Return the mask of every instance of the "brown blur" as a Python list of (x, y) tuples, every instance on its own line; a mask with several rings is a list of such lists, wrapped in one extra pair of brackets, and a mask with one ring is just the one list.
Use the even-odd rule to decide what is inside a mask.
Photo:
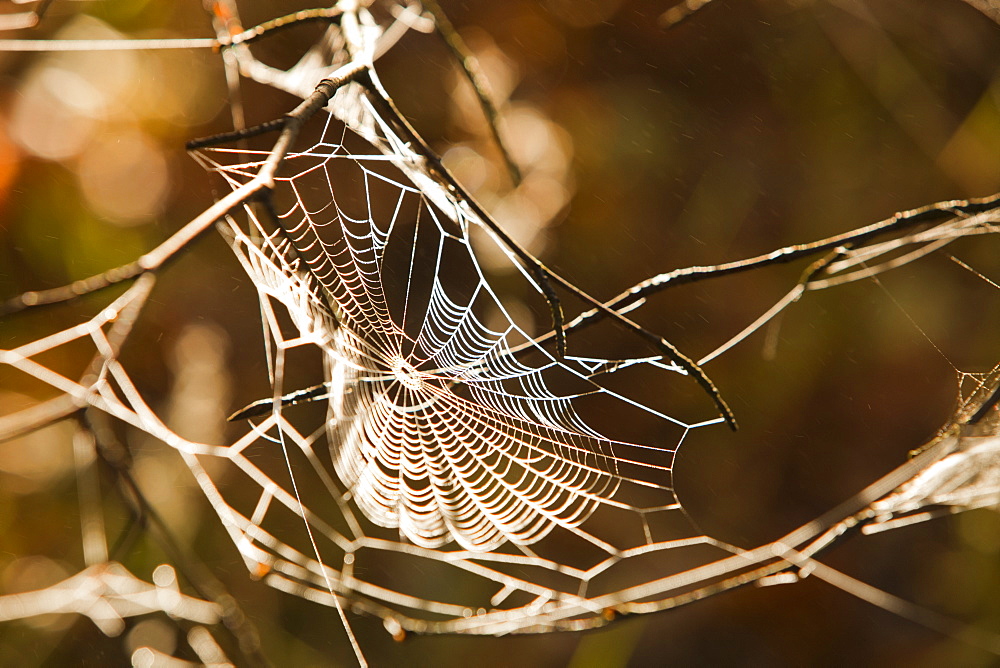
[[(717, 0), (669, 30), (660, 25), (665, 3), (642, 0), (442, 0), (442, 6), (478, 57), (501, 110), (501, 129), (524, 176), (514, 188), (467, 83), (435, 35), (409, 35), (376, 66), (391, 95), (463, 183), (521, 243), (593, 295), (607, 299), (642, 279), (675, 268), (734, 260), (849, 230), (931, 202), (988, 195), (1000, 190), (1000, 26), (960, 0)], [(951, 254), (996, 283), (1000, 281), (997, 240), (985, 235), (963, 240), (895, 273), (805, 296), (771, 326), (705, 366), (741, 422), (738, 434), (720, 427), (692, 433), (679, 454), (676, 477), (681, 500), (703, 532), (751, 548), (815, 518), (897, 465), (950, 418), (961, 372), (984, 372), (1000, 360), (1000, 291), (950, 260)], [(232, 128), (221, 58), (205, 50), (36, 54), (0, 53), (0, 298), (66, 283), (135, 259), (211, 204), (215, 182), (183, 152), (184, 141)], [(376, 619), (351, 618), (372, 665), (811, 665), (824, 664), (989, 665), (996, 658), (852, 598), (819, 581), (732, 592), (683, 609), (618, 622), (599, 632), (507, 638), (417, 637), (396, 644)], [(225, 416), (258, 397), (267, 380), (256, 295), (225, 245), (210, 234), (165, 272), (124, 355), (144, 396), (172, 430), (209, 443), (227, 440)], [(209, 565), (251, 616), (275, 665), (350, 665), (352, 655), (334, 611), (254, 583), (176, 452), (145, 436), (130, 443), (138, 482), (180, 540)], [(1000, 627), (1000, 517), (981, 511), (846, 543), (829, 554), (826, 563), (875, 586), (949, 616), (996, 632)], [(71, 428), (62, 423), (0, 445), (0, 594), (42, 587), (79, 571), (82, 551)], [(786, 294), (805, 267), (801, 263), (666, 291), (630, 315), (696, 359), (723, 343)], [(178, 642), (176, 628), (154, 617), (132, 620), (124, 639), (106, 638), (84, 618), (47, 616), (0, 625), (0, 665), (123, 665), (143, 643), (171, 653)], [(0, 36), (81, 39), (210, 36), (210, 19), (197, 0), (88, 4), (57, 1), (38, 29)], [(70, 323), (89, 301), (0, 321), (0, 349), (13, 347)], [(248, 83), (241, 91), (249, 124), (276, 118), (295, 104), (291, 98)], [(307, 26), (262, 43), (260, 52), (281, 65), (319, 30)], [(0, 415), (43, 397), (38, 386), (0, 375)], [(129, 550), (129, 566), (143, 577), (168, 558), (155, 541), (140, 536)], [(106, 475), (104, 522), (112, 541), (129, 520)], [(248, 26), (309, 3), (256, 1), (242, 18)], [(694, 389), (676, 402), (709, 410), (708, 400)], [(55, 363), (70, 371), (87, 364), (61, 349)], [(657, 440), (656, 426), (633, 425), (637, 439)], [(611, 435), (617, 418), (604, 414), (593, 422)], [(602, 345), (618, 345), (612, 329)], [(570, 317), (583, 306), (566, 301)], [(645, 354), (623, 346), (621, 356)]]

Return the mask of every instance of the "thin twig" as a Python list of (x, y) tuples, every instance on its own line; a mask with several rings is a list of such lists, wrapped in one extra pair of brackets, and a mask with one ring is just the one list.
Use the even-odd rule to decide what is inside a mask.
[(187, 142), (185, 146), (187, 151), (193, 151), (198, 149), (236, 142), (274, 132), (282, 131), (285, 125), (285, 118), (268, 121), (252, 127), (217, 134)]
[(254, 179), (221, 199), (157, 247), (137, 260), (64, 286), (47, 290), (26, 292), (3, 303), (0, 307), (0, 318), (32, 307), (52, 304), (71, 300), (135, 278), (145, 273), (155, 271), (174, 258), (178, 252), (209, 229), (216, 221), (243, 204), (263, 188), (264, 184), (259, 179)]
[[(328, 383), (324, 383), (289, 393), (280, 397), (281, 408), (302, 403), (311, 402), (323, 398), (329, 394), (330, 389)], [(270, 398), (255, 401), (230, 415), (226, 420), (230, 422), (258, 417), (272, 413), (274, 401), (271, 397)]]
[(300, 11), (271, 20), (231, 36), (225, 41), (220, 39), (220, 47), (225, 48), (248, 45), (262, 38), (303, 23), (312, 22), (336, 23), (344, 12), (338, 5), (330, 8), (319, 8)]
[(490, 94), (489, 84), (480, 67), (478, 60), (468, 47), (436, 0), (422, 0), (422, 3), (433, 16), (439, 33), (452, 55), (459, 64), (461, 70), (473, 89), (484, 114), (493, 139), (501, 154), (514, 186), (521, 184), (522, 175), (499, 130), (499, 114)]

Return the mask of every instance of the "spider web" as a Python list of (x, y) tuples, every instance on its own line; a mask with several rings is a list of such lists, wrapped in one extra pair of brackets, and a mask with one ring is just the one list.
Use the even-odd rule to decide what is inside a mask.
[[(557, 357), (512, 317), (477, 260), (481, 242), (497, 243), (538, 298), (545, 292), (501, 242), (490, 235), (467, 202), (436, 180), (426, 161), (380, 112), (359, 84), (349, 84), (335, 95), (319, 136), (308, 149), (288, 155), (289, 176), (279, 177), (272, 220), (248, 208), (246, 230), (231, 218), (226, 234), (260, 292), (267, 337), (274, 343), (272, 412), (256, 429), (278, 443), (295, 442), (326, 494), (335, 498), (351, 533), (338, 529), (336, 520), (314, 524), (299, 473), (290, 477), (281, 505), (308, 521), (319, 535), (309, 557), (311, 580), (268, 551), (269, 541), (252, 538), (267, 517), (272, 491), (265, 488), (249, 521), (241, 519), (241, 546), (251, 568), (302, 586), (353, 593), (356, 609), (387, 604), (413, 617), (379, 611), (390, 629), (492, 633), (583, 627), (603, 623), (610, 611), (635, 612), (670, 607), (685, 600), (685, 588), (697, 599), (714, 577), (739, 578), (739, 571), (758, 568), (751, 580), (786, 569), (770, 547), (749, 554), (698, 533), (682, 514), (669, 477), (676, 448), (690, 429), (720, 421), (684, 422), (603, 385), (609, 377), (643, 366), (674, 374), (684, 371), (658, 357), (624, 359)], [(855, 250), (842, 249), (747, 329), (703, 359), (709, 361), (756, 330), (808, 290), (820, 290), (869, 277), (910, 262), (961, 237), (991, 229), (993, 213), (958, 217), (926, 230)], [(283, 383), (284, 353), (305, 344), (322, 348), (329, 408), (324, 425), (306, 432), (290, 431), (277, 399), (290, 390)], [(606, 439), (586, 423), (575, 406), (596, 398), (620, 402), (677, 426), (681, 433), (670, 447), (638, 445)], [(437, 563), (455, 572), (448, 578), (476, 577), (484, 592), (461, 605), (403, 585), (361, 580), (394, 552)], [(237, 189), (255, 176), (267, 152), (216, 148), (201, 159)], [(786, 546), (801, 545), (808, 555), (827, 545), (827, 526), (801, 529)], [(284, 335), (276, 302), (296, 326)], [(269, 70), (270, 82), (293, 91), (296, 86)], [(339, 547), (323, 557), (322, 538)], [(380, 533), (377, 528), (397, 530), (403, 540)], [(546, 558), (557, 540), (559, 558)], [(289, 454), (288, 470), (300, 471)], [(366, 550), (377, 536), (378, 550)]]
[[(323, 424), (309, 430), (289, 423), (291, 408), (275, 408), (226, 454), (262, 488), (252, 511), (238, 516), (239, 546), (253, 569), (265, 568), (272, 579), (289, 578), (322, 593), (328, 581), (339, 591), (455, 617), (458, 628), (468, 625), (470, 611), (492, 609), (494, 618), (528, 605), (534, 618), (552, 606), (586, 608), (595, 590), (590, 580), (613, 578), (626, 555), (712, 543), (689, 527), (680, 539), (676, 530), (686, 524), (670, 482), (674, 455), (687, 430), (721, 421), (683, 422), (602, 385), (606, 377), (644, 366), (660, 374), (684, 374), (679, 367), (657, 356), (623, 359), (569, 356), (559, 359), (515, 321), (482, 269), (472, 232), (482, 225), (452, 196), (431, 197), (408, 181), (392, 162), (325, 112), (318, 140), (306, 150), (288, 155), (288, 176), (278, 177), (274, 220), (247, 207), (244, 226), (231, 216), (224, 233), (258, 290), (272, 357), (273, 398), (289, 393), (282, 373), (291, 350), (314, 346), (322, 351), (328, 411)], [(357, 574), (376, 571), (366, 562), (394, 553), (431, 561), (493, 581), (482, 600), (461, 606), (383, 591)], [(581, 401), (614, 401), (673, 425), (676, 442), (653, 446), (610, 440), (588, 425), (575, 406)], [(278, 547), (292, 540), (268, 534), (274, 502), (310, 522), (320, 546), (328, 542), (338, 549), (297, 554), (298, 569)], [(201, 152), (200, 160), (237, 189), (257, 173), (263, 153), (224, 148)], [(374, 142), (412, 164), (399, 139), (357, 90), (338, 93), (362, 108), (363, 126), (380, 132)], [(263, 473), (249, 453), (264, 440), (287, 448), (292, 476)], [(322, 519), (313, 511), (303, 470), (316, 477), (319, 498), (334, 499), (344, 518)], [(577, 565), (543, 559), (545, 539), (555, 531), (555, 541), (576, 543)], [(529, 567), (543, 577), (564, 580), (561, 588), (520, 581), (510, 573)], [(521, 266), (519, 281), (541, 298), (542, 289)], [(589, 528), (616, 526), (620, 536), (608, 538)]]

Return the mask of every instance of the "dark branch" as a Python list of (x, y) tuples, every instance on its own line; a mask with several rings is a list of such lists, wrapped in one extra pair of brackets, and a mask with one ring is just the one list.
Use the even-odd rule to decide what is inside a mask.
[(492, 138), (500, 151), (513, 183), (519, 185), (523, 177), (499, 131), (499, 115), (490, 95), (488, 83), (479, 66), (478, 60), (473, 55), (436, 0), (423, 0), (423, 3), (434, 17), (438, 31), (452, 55), (459, 64), (464, 75), (473, 88), (481, 108), (486, 117)]
[[(988, 211), (1000, 209), (1000, 193), (984, 198), (933, 203), (913, 210), (897, 213), (890, 218), (849, 232), (809, 243), (785, 247), (766, 254), (737, 261), (707, 266), (696, 266), (679, 269), (652, 277), (630, 288), (602, 305), (608, 309), (621, 311), (654, 294), (667, 288), (749, 271), (772, 265), (788, 263), (850, 244), (858, 246), (876, 237), (923, 224), (935, 223), (957, 215), (974, 215)], [(567, 334), (597, 323), (608, 316), (607, 310), (595, 308), (578, 316), (566, 326)], [(550, 334), (538, 339), (542, 341), (552, 338)]]
[(987, 399), (972, 416), (969, 421), (970, 424), (977, 424), (985, 418), (991, 411), (995, 409), (1000, 401), (1000, 385), (997, 385), (993, 390), (991, 395)]
[(193, 140), (186, 143), (185, 148), (189, 151), (230, 143), (282, 130), (285, 125), (285, 119), (281, 118), (263, 123), (252, 127), (234, 131), (222, 133), (203, 138)]
[[(327, 382), (292, 392), (280, 397), (279, 402), (282, 407), (319, 400), (328, 397), (329, 387)], [(274, 404), (274, 398), (268, 398), (255, 401), (234, 413), (226, 419), (230, 422), (264, 416), (272, 412)]]

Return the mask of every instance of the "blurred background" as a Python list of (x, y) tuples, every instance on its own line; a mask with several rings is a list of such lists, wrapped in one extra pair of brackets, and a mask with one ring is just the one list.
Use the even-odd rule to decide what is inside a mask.
[[(555, 269), (597, 297), (609, 298), (640, 280), (670, 269), (739, 259), (846, 231), (931, 202), (989, 195), (1000, 190), (1000, 26), (960, 0), (717, 0), (677, 26), (664, 28), (664, 2), (619, 0), (441, 1), (442, 7), (477, 56), (501, 111), (501, 128), (525, 177), (514, 189), (470, 89), (437, 36), (410, 34), (377, 65), (399, 108), (507, 230)], [(734, 435), (722, 427), (692, 432), (678, 455), (675, 482), (687, 511), (707, 535), (747, 548), (769, 541), (830, 509), (897, 465), (948, 420), (958, 395), (960, 373), (984, 372), (999, 361), (1000, 296), (996, 287), (953, 262), (950, 255), (1000, 282), (997, 240), (983, 237), (966, 239), (899, 271), (808, 296), (785, 313), (778, 326), (761, 332), (705, 367), (737, 414), (742, 429)], [(183, 152), (185, 141), (232, 128), (230, 99), (219, 54), (194, 50), (0, 54), (0, 298), (63, 284), (135, 259), (212, 203), (214, 181)], [(877, 609), (817, 580), (791, 586), (735, 591), (674, 611), (622, 621), (598, 632), (501, 638), (419, 637), (393, 643), (377, 619), (351, 618), (363, 649), (373, 665), (480, 665), (823, 664), (992, 665), (996, 658)], [(225, 416), (253, 399), (266, 377), (255, 292), (220, 238), (210, 234), (164, 273), (125, 354), (139, 388), (169, 426), (191, 440), (227, 442)], [(254, 583), (177, 454), (149, 437), (130, 442), (139, 483), (177, 535), (211, 566), (257, 625), (265, 653), (279, 665), (350, 665), (352, 655), (333, 611)], [(827, 563), (859, 579), (962, 621), (1000, 631), (1000, 517), (980, 511), (849, 542), (828, 555)], [(46, 586), (79, 570), (81, 555), (70, 427), (59, 424), (0, 446), (0, 592), (9, 593)], [(791, 289), (804, 267), (795, 264), (675, 289), (653, 298), (634, 317), (697, 359), (735, 334)], [(155, 618), (131, 622), (124, 639), (106, 639), (86, 618), (46, 616), (0, 625), (0, 663), (7, 665), (107, 665), (127, 663), (134, 645), (177, 642), (172, 625)], [(198, 1), (57, 2), (37, 28), (2, 37), (97, 39), (213, 36), (210, 16)], [(0, 347), (10, 348), (72, 323), (99, 301), (86, 300), (3, 320)], [(260, 58), (286, 67), (321, 28), (308, 26), (276, 35), (260, 46)], [(295, 101), (248, 82), (241, 89), (249, 124), (277, 118)], [(46, 396), (42, 387), (4, 369), (0, 378), (0, 412), (8, 413)], [(142, 577), (166, 558), (155, 542), (141, 536), (128, 552), (127, 564)], [(261, 1), (239, 9), (247, 27), (309, 4)], [(105, 519), (112, 535), (129, 520), (123, 505), (109, 491)], [(84, 364), (68, 350), (52, 363), (67, 369)], [(703, 396), (676, 398), (707, 411)]]

